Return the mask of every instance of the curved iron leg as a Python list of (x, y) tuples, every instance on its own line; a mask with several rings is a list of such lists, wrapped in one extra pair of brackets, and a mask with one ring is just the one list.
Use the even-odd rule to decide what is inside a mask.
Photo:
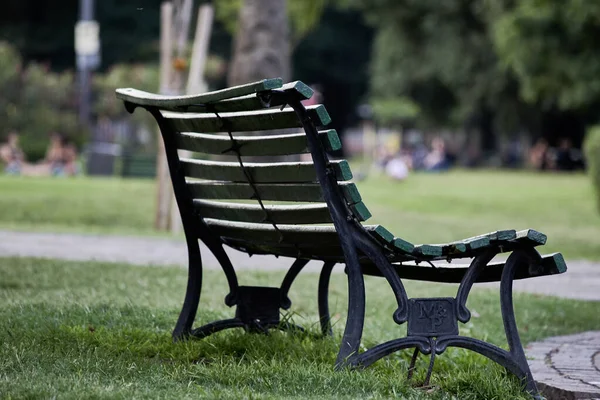
[(239, 285), (238, 284), (236, 272), (231, 262), (220, 241), (209, 234), (207, 229), (202, 221), (198, 221), (199, 228), (203, 227), (206, 229), (199, 229), (199, 237), (217, 259), (222, 268), (228, 282), (230, 292), (225, 299), (225, 304), (230, 307), (236, 304)]
[(179, 341), (190, 335), (192, 327), (197, 311), (200, 298), (202, 283), (202, 263), (198, 240), (188, 240), (188, 280), (184, 303), (172, 335), (174, 341)]
[(532, 259), (537, 254), (527, 250), (516, 250), (511, 254), (506, 263), (502, 274), (500, 288), (500, 299), (503, 322), (510, 353), (513, 358), (525, 375), (525, 380), (526, 390), (535, 397), (540, 395), (528, 365), (517, 329), (514, 311), (512, 293), (515, 271), (518, 266), (526, 266)]
[(217, 321), (212, 322), (196, 329), (191, 332), (191, 336), (199, 339), (204, 338), (212, 334), (226, 329), (233, 328), (243, 327), (245, 326), (243, 322), (236, 318), (232, 318), (234, 319), (229, 319)]
[(302, 269), (304, 268), (309, 261), (308, 259), (296, 259), (292, 265), (289, 269), (284, 278), (281, 285), (281, 307), (286, 310), (290, 308), (291, 302), (288, 296), (289, 289), (290, 289), (293, 282)]
[(462, 279), (456, 297), (456, 311), (458, 320), (464, 323), (468, 322), (471, 318), (471, 314), (466, 305), (469, 293), (474, 283), (477, 279), (481, 271), (493, 258), (496, 254), (498, 250), (490, 250), (476, 257), (472, 262)]
[(404, 323), (408, 318), (408, 297), (400, 279), (390, 262), (381, 251), (379, 248), (374, 248), (371, 238), (366, 238), (361, 235), (357, 242), (359, 247), (376, 265), (388, 282), (395, 296), (398, 307), (393, 316), (394, 321), (398, 324)]
[(324, 336), (332, 336), (333, 334), (332, 330), (328, 304), (328, 294), (330, 278), (332, 270), (335, 264), (334, 262), (325, 262), (320, 274), (318, 288), (318, 306), (320, 319), (321, 331)]
[(362, 336), (365, 314), (365, 291), (364, 278), (360, 266), (358, 256), (356, 250), (352, 244), (345, 241), (341, 236), (343, 249), (345, 256), (347, 269), (348, 283), (348, 307), (347, 320), (338, 355), (335, 364), (337, 369), (347, 365), (351, 356), (358, 354), (360, 344)]
[(352, 359), (352, 364), (358, 367), (366, 368), (380, 359), (397, 351), (409, 348), (416, 348), (418, 352), (425, 354), (430, 354), (432, 351), (431, 344), (428, 338), (416, 336), (407, 336), (407, 337), (391, 340), (373, 347)]
[(511, 353), (494, 345), (475, 338), (452, 335), (438, 338), (436, 345), (435, 351), (439, 354), (443, 353), (449, 346), (467, 349), (478, 353), (484, 356), (507, 369), (510, 372), (521, 379), (525, 377), (525, 372), (522, 367), (512, 355)]

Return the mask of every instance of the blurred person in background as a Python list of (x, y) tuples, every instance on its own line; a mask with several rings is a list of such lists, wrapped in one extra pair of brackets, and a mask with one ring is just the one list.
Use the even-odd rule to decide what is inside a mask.
[(531, 149), (529, 153), (529, 165), (537, 170), (544, 170), (548, 169), (549, 165), (549, 148), (548, 143), (544, 138), (539, 138)]
[(424, 160), (424, 164), (425, 170), (430, 171), (444, 171), (449, 169), (450, 165), (450, 161), (448, 153), (446, 149), (446, 145), (444, 141), (441, 137), (437, 137), (432, 140), (432, 148)]
[(584, 169), (583, 155), (581, 151), (573, 147), (571, 140), (568, 138), (562, 138), (559, 143), (559, 147), (554, 151), (554, 165), (557, 170), (566, 171), (571, 171), (580, 169)]
[(77, 159), (77, 151), (72, 141), (61, 134), (54, 132), (51, 133), (50, 142), (46, 154), (46, 156), (42, 163), (47, 169), (49, 175), (59, 176), (68, 175), (68, 176), (77, 174), (77, 167), (76, 163)]
[(5, 172), (9, 174), (18, 175), (20, 174), (25, 162), (25, 156), (19, 145), (19, 134), (13, 131), (8, 134), (7, 143), (0, 145), (0, 159), (5, 167)]

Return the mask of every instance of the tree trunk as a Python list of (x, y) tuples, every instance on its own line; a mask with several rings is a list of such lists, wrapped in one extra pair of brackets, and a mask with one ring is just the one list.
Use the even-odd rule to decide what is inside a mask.
[(281, 77), (285, 82), (290, 79), (291, 73), (289, 25), (286, 4), (286, 0), (244, 0), (239, 17), (239, 24), (235, 41), (233, 58), (228, 77), (228, 85), (233, 86), (268, 78), (274, 78)]

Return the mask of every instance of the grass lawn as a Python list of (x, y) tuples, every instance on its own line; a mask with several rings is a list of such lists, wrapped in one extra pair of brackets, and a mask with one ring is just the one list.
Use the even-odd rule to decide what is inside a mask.
[[(319, 339), (301, 334), (274, 333), (268, 336), (246, 334), (240, 330), (222, 332), (204, 340), (173, 344), (170, 335), (182, 301), (186, 272), (178, 268), (144, 267), (90, 262), (86, 263), (33, 259), (0, 258), (0, 398), (221, 398), (361, 398), (452, 399), (524, 399), (517, 381), (500, 367), (473, 353), (453, 348), (437, 359), (431, 389), (426, 391), (408, 386), (405, 377), (411, 351), (406, 351), (381, 360), (365, 371), (334, 372), (332, 368), (345, 314), (346, 292), (345, 275), (333, 275), (330, 306), (335, 320), (336, 338)], [(515, 300), (522, 338), (527, 342), (552, 335), (600, 329), (600, 302), (584, 302), (518, 294)], [(394, 324), (391, 318), (394, 306), (390, 290), (382, 279), (367, 278), (368, 316), (364, 337), (365, 347), (401, 335), (405, 329)], [(468, 304), (476, 318), (461, 327), (461, 333), (504, 345), (498, 298), (488, 290), (475, 290)], [(317, 274), (301, 274), (290, 294), (294, 321), (317, 331), (316, 294)], [(233, 311), (222, 305), (226, 289), (223, 273), (209, 270), (205, 276), (205, 286), (199, 318), (205, 322), (215, 318), (233, 316)], [(410, 296), (446, 296), (454, 294), (455, 286), (412, 283), (407, 288)], [(242, 284), (279, 284), (283, 273), (242, 271)], [(415, 383), (422, 379), (428, 363), (427, 357), (420, 357)]]
[[(373, 216), (369, 223), (380, 223), (399, 236), (414, 243), (436, 243), (452, 241), (500, 229), (518, 229), (532, 228), (547, 234), (549, 239), (543, 251), (550, 252), (561, 251), (567, 258), (600, 260), (600, 215), (595, 208), (593, 190), (586, 176), (579, 174), (543, 174), (528, 172), (486, 171), (457, 171), (446, 174), (414, 174), (405, 182), (394, 182), (382, 177), (376, 177), (357, 183), (362, 195)], [(156, 196), (154, 181), (88, 178), (64, 179), (19, 178), (2, 176), (0, 180), (0, 228), (8, 229), (131, 234), (156, 234), (152, 229)]]

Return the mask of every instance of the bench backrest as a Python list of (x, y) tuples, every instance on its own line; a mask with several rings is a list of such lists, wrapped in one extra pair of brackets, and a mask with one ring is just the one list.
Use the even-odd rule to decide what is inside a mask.
[[(169, 160), (174, 186), (180, 181), (185, 187), (178, 201), (192, 206), (194, 215), (221, 227), (241, 227), (240, 223), (247, 223), (249, 233), (259, 225), (271, 224), (277, 232), (277, 225), (309, 225), (332, 223), (332, 217), (325, 201), (323, 186), (319, 182), (316, 166), (312, 161), (272, 161), (272, 157), (311, 153), (314, 159), (316, 153), (331, 153), (341, 148), (341, 143), (335, 130), (323, 128), (331, 122), (324, 105), (302, 107), (306, 119), (302, 121), (297, 111), (287, 104), (297, 104), (313, 95), (312, 90), (300, 81), (282, 85), (281, 79), (270, 79), (259, 82), (195, 96), (170, 97), (155, 95), (131, 89), (118, 89), (117, 96), (123, 100), (130, 111), (139, 106), (146, 108), (154, 115), (160, 126)], [(326, 173), (334, 174), (337, 192), (348, 208), (348, 213), (359, 221), (367, 220), (371, 215), (362, 202), (356, 186), (351, 182), (352, 176), (348, 163), (344, 160), (331, 161), (326, 159)], [(306, 124), (310, 124), (317, 136), (317, 148), (312, 149), (306, 131)], [(179, 150), (193, 152), (194, 157), (180, 157)], [(249, 241), (251, 235), (241, 235)]]

